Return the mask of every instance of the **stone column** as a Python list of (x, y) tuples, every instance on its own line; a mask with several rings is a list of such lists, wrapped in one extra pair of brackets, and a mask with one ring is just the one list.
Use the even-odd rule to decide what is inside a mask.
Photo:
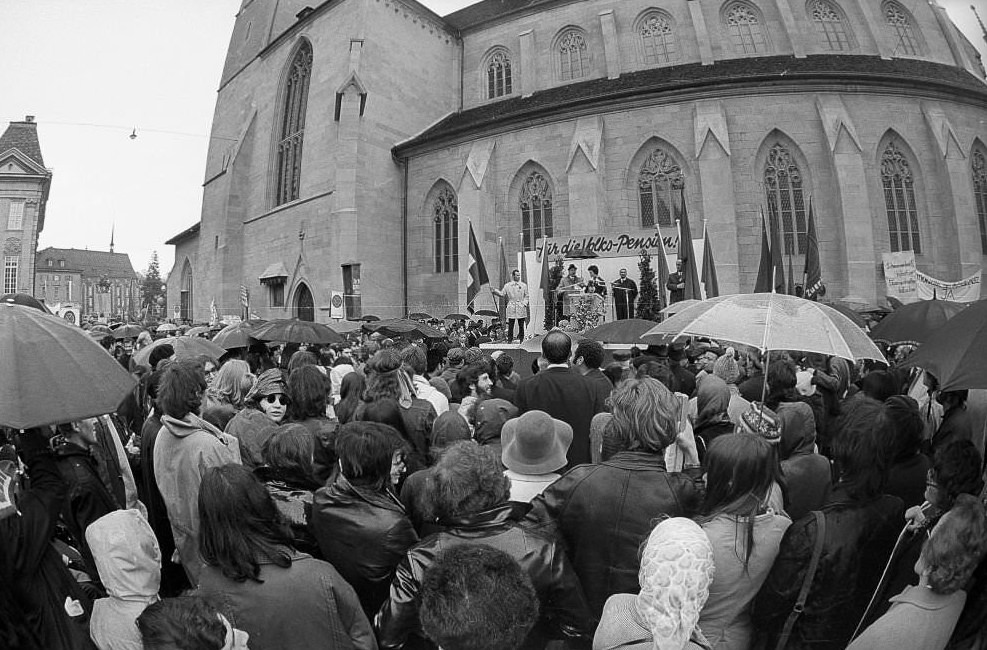
[[(804, 45), (806, 38), (802, 31), (800, 24), (796, 19), (789, 0), (776, 0), (776, 4), (780, 13), (784, 27), (796, 58), (806, 58), (805, 45)], [(803, 7), (805, 3), (801, 0), (798, 0)]]
[(880, 5), (872, 0), (855, 0), (861, 12), (865, 18), (865, 27), (875, 42), (877, 47), (879, 56), (883, 59), (888, 59), (892, 58), (893, 49), (889, 43), (887, 27), (881, 14)]
[(699, 46), (701, 61), (702, 65), (712, 65), (715, 61), (711, 42), (711, 38), (702, 11), (702, 7), (699, 0), (688, 0), (688, 7), (696, 35)]
[(519, 51), (521, 79), (520, 90), (521, 96), (524, 97), (531, 95), (537, 88), (536, 67), (536, 57), (534, 49), (534, 35), (533, 30), (528, 30), (519, 34)]
[(607, 75), (609, 79), (614, 79), (620, 76), (621, 69), (619, 43), (618, 42), (613, 10), (611, 9), (599, 13), (602, 36), (603, 34), (604, 50), (606, 62)]
[(694, 112), (695, 148), (702, 196), (703, 216), (707, 221), (707, 230), (713, 251), (720, 291), (722, 295), (740, 292), (738, 231), (736, 217), (734, 188), (729, 137), (725, 112), (722, 103), (716, 100), (697, 102)]

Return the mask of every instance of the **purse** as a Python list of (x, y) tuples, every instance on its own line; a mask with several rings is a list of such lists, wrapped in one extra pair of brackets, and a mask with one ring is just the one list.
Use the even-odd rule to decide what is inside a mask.
[(776, 646), (776, 650), (784, 650), (795, 624), (803, 611), (806, 600), (819, 564), (825, 538), (825, 517), (821, 511), (813, 511), (817, 526), (817, 533), (813, 553), (796, 602), (792, 610), (787, 618)]

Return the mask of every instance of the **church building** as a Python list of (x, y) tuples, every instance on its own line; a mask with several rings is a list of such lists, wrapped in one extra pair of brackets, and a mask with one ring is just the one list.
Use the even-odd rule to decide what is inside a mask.
[(201, 220), (170, 240), (176, 252), (167, 298), (188, 319), (207, 320), (213, 301), (221, 314), (241, 314), (241, 297), (249, 296), (249, 311), (263, 318), (297, 317), (328, 321), (332, 292), (344, 292), (348, 318), (371, 313), (385, 318), (421, 310), (438, 316), (465, 308), (471, 227), (494, 283), (502, 245), (508, 261), (549, 237), (649, 231), (675, 235), (675, 215), (687, 208), (696, 240), (706, 226), (715, 255), (721, 293), (752, 292), (756, 277), (763, 219), (778, 228), (787, 266), (802, 270), (811, 203), (829, 298), (869, 304), (884, 302), (883, 252), (913, 251), (918, 270), (948, 281), (979, 274), (987, 249), (987, 85), (979, 54), (937, 3), (890, 0), (484, 0), (442, 18), (413, 0), (244, 0), (236, 20), (218, 93), (205, 178)]

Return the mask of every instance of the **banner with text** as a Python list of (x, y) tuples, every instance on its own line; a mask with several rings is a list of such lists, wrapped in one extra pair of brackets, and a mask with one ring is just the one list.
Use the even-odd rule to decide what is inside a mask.
[(568, 255), (576, 251), (592, 253), (601, 258), (612, 257), (634, 257), (639, 255), (642, 249), (648, 249), (651, 254), (660, 249), (660, 239), (664, 241), (666, 253), (670, 255), (677, 254), (679, 235), (673, 226), (660, 231), (653, 230), (640, 230), (620, 231), (610, 234), (598, 234), (552, 237), (540, 240), (538, 245), (539, 259), (544, 248), (552, 258)]
[(921, 300), (939, 299), (965, 303), (980, 300), (981, 272), (957, 282), (945, 282), (931, 277), (917, 270), (917, 297)]
[(910, 251), (883, 254), (883, 263), (887, 292), (887, 296), (895, 298), (906, 304), (920, 300), (938, 299), (959, 302), (972, 302), (980, 299), (981, 272), (956, 282), (950, 282), (939, 280), (917, 270), (915, 263), (914, 252)]

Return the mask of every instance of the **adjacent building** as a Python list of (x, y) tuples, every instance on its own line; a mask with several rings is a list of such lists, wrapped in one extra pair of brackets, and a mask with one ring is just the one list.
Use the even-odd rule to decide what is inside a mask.
[(38, 252), (35, 282), (35, 295), (50, 305), (69, 303), (78, 303), (83, 320), (105, 320), (116, 319), (125, 321), (137, 319), (142, 308), (140, 304), (140, 282), (128, 255), (123, 253), (49, 247)]
[(37, 124), (32, 116), (26, 116), (24, 120), (11, 122), (0, 137), (0, 229), (2, 245), (3, 267), (1, 294), (12, 293), (33, 294), (35, 289), (35, 253), (39, 236), (44, 227), (45, 209), (49, 193), (52, 175), (51, 171), (45, 168), (37, 132)]
[(177, 248), (167, 298), (187, 318), (205, 319), (213, 302), (221, 313), (240, 313), (241, 296), (250, 295), (250, 311), (266, 318), (295, 316), (326, 321), (332, 291), (346, 293), (348, 317), (464, 310), (470, 225), (489, 268), (495, 266), (501, 241), (508, 260), (547, 237), (675, 228), (675, 214), (686, 207), (697, 239), (705, 220), (716, 257), (721, 292), (751, 291), (756, 278), (762, 217), (777, 226), (788, 265), (799, 270), (804, 263), (810, 196), (829, 297), (873, 304), (883, 300), (882, 253), (913, 250), (919, 270), (949, 281), (979, 273), (987, 250), (987, 90), (981, 58), (936, 1), (917, 3), (880, 0), (485, 0), (442, 18), (413, 0), (283, 0), (275, 4), (244, 0), (237, 17), (217, 97), (200, 222), (170, 240)]

